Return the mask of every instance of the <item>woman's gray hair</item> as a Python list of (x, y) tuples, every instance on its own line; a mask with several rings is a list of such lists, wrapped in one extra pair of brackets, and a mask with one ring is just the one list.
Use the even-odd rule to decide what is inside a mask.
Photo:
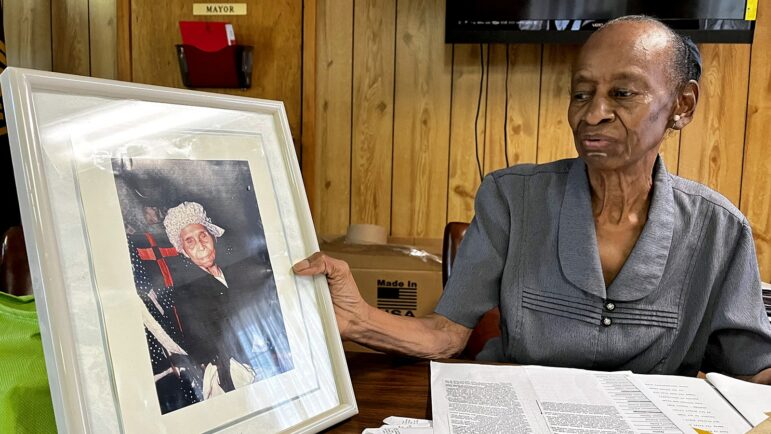
[(673, 54), (669, 67), (672, 79), (676, 84), (678, 89), (682, 89), (690, 80), (699, 81), (702, 70), (702, 63), (699, 49), (696, 45), (689, 37), (678, 34), (671, 28), (657, 19), (646, 15), (630, 15), (617, 18), (609, 21), (602, 26), (597, 32), (601, 32), (604, 29), (615, 24), (626, 22), (636, 22), (653, 24), (668, 33), (672, 42), (673, 50)]

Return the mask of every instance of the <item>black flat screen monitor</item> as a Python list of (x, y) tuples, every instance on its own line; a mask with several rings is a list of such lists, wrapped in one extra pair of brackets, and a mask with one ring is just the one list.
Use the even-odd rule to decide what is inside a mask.
[(446, 43), (540, 43), (544, 42), (579, 43), (584, 41), (592, 31), (611, 19), (626, 15), (644, 14), (660, 19), (680, 33), (689, 36), (696, 42), (718, 42), (751, 43), (755, 21), (746, 20), (747, 10), (756, 7), (757, 0), (599, 0), (446, 0)]

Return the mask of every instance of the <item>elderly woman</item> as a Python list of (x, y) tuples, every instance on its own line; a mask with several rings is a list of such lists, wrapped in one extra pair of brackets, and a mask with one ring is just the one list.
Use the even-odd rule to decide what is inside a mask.
[(174, 289), (176, 312), (185, 341), (185, 349), (195, 363), (205, 369), (202, 394), (205, 399), (289, 370), (293, 368), (288, 342), (270, 265), (248, 257), (223, 266), (216, 250), (217, 239), (226, 231), (211, 221), (202, 205), (195, 202), (184, 202), (169, 210), (163, 222), (169, 239), (178, 252), (191, 262), (187, 275), (174, 277), (178, 282)]
[(683, 129), (692, 119), (699, 95), (699, 59), (696, 47), (656, 20), (645, 17), (624, 17), (609, 23), (594, 34), (582, 48), (573, 71), (568, 117), (579, 158), (538, 165), (521, 165), (494, 172), (484, 179), (476, 197), (476, 215), (459, 250), (450, 280), (433, 315), (417, 319), (392, 316), (371, 307), (361, 299), (345, 264), (319, 253), (295, 265), (296, 274), (327, 274), (342, 336), (376, 348), (429, 358), (448, 357), (460, 352), (481, 315), (495, 305), (501, 309), (501, 338), (484, 351), (501, 361), (606, 370), (630, 370), (640, 373), (696, 375), (697, 371), (718, 371), (763, 382), (771, 380), (771, 328), (762, 306), (758, 267), (750, 227), (745, 217), (725, 198), (701, 185), (669, 174), (657, 152), (667, 131)]

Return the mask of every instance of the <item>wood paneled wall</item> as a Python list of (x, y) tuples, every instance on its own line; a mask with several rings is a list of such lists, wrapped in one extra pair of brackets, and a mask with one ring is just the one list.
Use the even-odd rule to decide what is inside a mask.
[(743, 153), (743, 168), (741, 180), (741, 209), (751, 223), (763, 280), (771, 283), (771, 69), (771, 4), (763, 2), (763, 7), (758, 12), (758, 21), (751, 53), (749, 81), (749, 91)]
[(178, 21), (226, 21), (232, 23), (238, 44), (253, 46), (252, 82), (250, 89), (200, 89), (236, 95), (283, 101), (289, 121), (293, 137), (299, 142), (301, 118), (301, 99), (303, 0), (264, 1), (260, 0), (241, 0), (247, 6), (247, 15), (193, 15), (193, 0), (118, 0), (121, 25), (118, 52), (122, 53), (119, 65), (120, 79), (141, 83), (183, 88), (175, 46), (181, 42)]
[[(303, 152), (313, 158), (304, 158), (303, 171), (318, 232), (326, 234), (344, 233), (350, 223), (372, 223), (386, 226), (394, 236), (440, 237), (446, 221), (469, 221), (473, 215), (473, 198), (479, 183), (479, 172), (490, 172), (511, 163), (545, 162), (576, 155), (566, 117), (571, 63), (578, 52), (575, 45), (450, 45), (444, 43), (444, 0), (402, 0), (398, 2), (315, 0), (316, 21), (304, 27), (314, 32), (309, 38), (316, 40), (315, 71), (306, 65), (306, 81), (312, 84), (304, 97), (314, 121), (303, 133)], [(771, 281), (771, 153), (766, 143), (771, 134), (771, 29), (771, 8), (760, 8), (754, 45), (728, 44), (701, 45), (705, 73), (696, 119), (680, 133), (669, 134), (661, 150), (670, 172), (704, 183), (726, 196), (747, 215), (753, 226), (763, 278)]]
[(106, 78), (119, 78), (123, 80), (174, 87), (182, 87), (174, 45), (181, 42), (177, 23), (181, 20), (226, 20), (233, 23), (239, 43), (254, 45), (253, 83), (249, 90), (231, 89), (216, 91), (228, 93), (284, 101), (293, 136), (299, 139), (301, 118), (301, 85), (303, 0), (287, 0), (275, 2), (248, 1), (248, 15), (222, 17), (192, 16), (192, 1), (180, 0), (159, 2), (144, 0), (4, 0), (3, 8), (9, 65)]
[[(473, 215), (473, 198), (479, 183), (479, 173), (522, 162), (544, 162), (575, 155), (566, 119), (569, 67), (578, 47), (563, 45), (448, 45), (444, 43), (444, 0), (401, 0), (395, 3), (370, 0), (292, 0), (267, 4), (242, 25), (242, 37), (270, 43), (274, 48), (255, 57), (256, 96), (285, 100), (294, 137), (302, 137), (303, 172), (318, 232), (342, 234), (350, 223), (373, 223), (385, 226), (396, 236), (439, 237), (446, 221), (469, 220)], [(668, 136), (661, 150), (670, 171), (707, 184), (738, 204), (753, 226), (762, 277), (771, 281), (771, 153), (767, 142), (771, 130), (771, 8), (759, 8), (754, 45), (702, 45), (705, 71), (697, 117), (685, 130)], [(176, 21), (187, 17), (187, 2), (146, 2), (152, 9), (167, 8), (171, 17), (160, 23), (131, 6), (130, 0), (5, 0), (3, 4), (8, 65), (179, 86), (174, 55), (159, 58), (155, 52), (169, 52), (176, 40)], [(118, 57), (125, 69), (118, 75)]]
[(29, 68), (105, 78), (115, 78), (117, 65), (116, 56), (116, 0), (4, 0), (3, 5), (3, 13), (7, 51), (8, 65)]

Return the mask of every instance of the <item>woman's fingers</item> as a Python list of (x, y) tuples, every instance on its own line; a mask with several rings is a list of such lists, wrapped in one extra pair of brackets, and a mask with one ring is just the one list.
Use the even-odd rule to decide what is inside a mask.
[(347, 337), (349, 326), (352, 321), (366, 314), (368, 306), (361, 296), (352, 275), (348, 264), (344, 261), (332, 258), (321, 252), (317, 252), (307, 258), (296, 263), (292, 268), (296, 274), (305, 276), (325, 274), (334, 307), (339, 329), (343, 337)]
[(351, 273), (346, 262), (332, 258), (321, 252), (317, 252), (309, 257), (296, 263), (293, 267), (293, 271), (299, 275), (306, 275), (325, 274), (329, 279), (336, 280), (346, 277)]
[(324, 266), (323, 254), (317, 252), (307, 258), (302, 260), (295, 264), (294, 264), (292, 268), (295, 273), (301, 275), (308, 275), (321, 274), (325, 271)]

